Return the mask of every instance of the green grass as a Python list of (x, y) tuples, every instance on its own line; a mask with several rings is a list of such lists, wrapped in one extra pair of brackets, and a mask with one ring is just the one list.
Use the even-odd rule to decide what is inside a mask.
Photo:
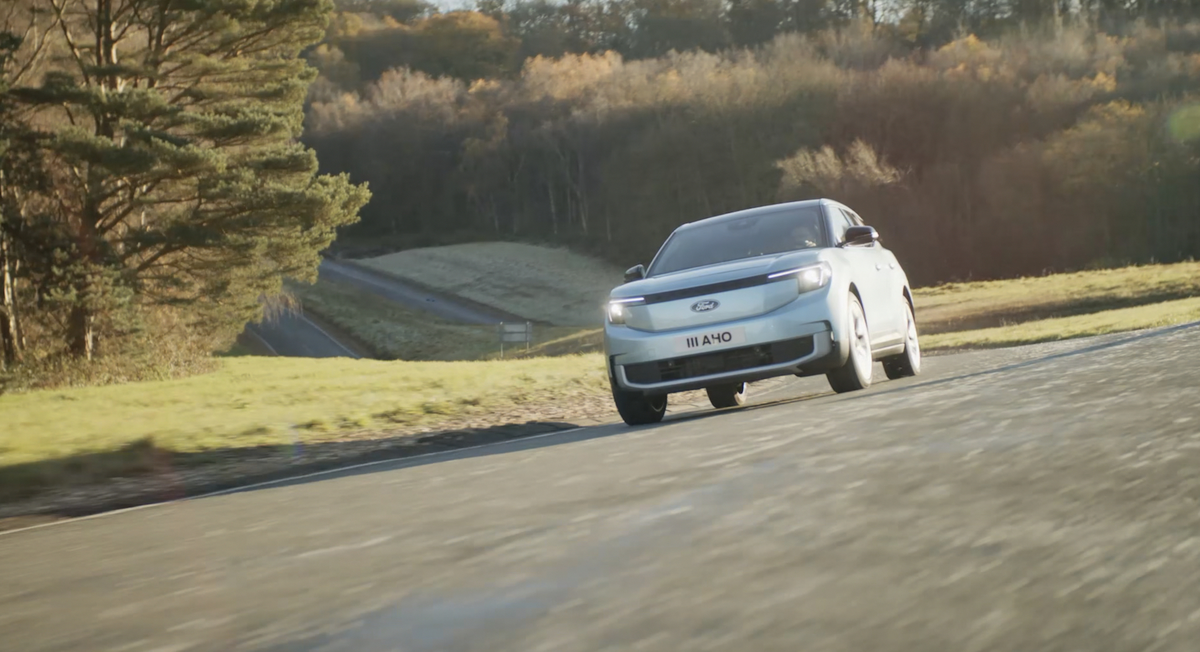
[(936, 333), (921, 336), (923, 346), (926, 350), (1003, 347), (1091, 336), (1200, 321), (1200, 297), (1063, 317), (1042, 319), (1022, 323), (965, 331)]
[(432, 289), (461, 297), (536, 321), (563, 326), (593, 327), (603, 319), (603, 305), (611, 289), (622, 282), (622, 272), (607, 263), (563, 249), (510, 242), (491, 242), (416, 249), (358, 261), (363, 265), (416, 282)]
[[(392, 362), (365, 360), (234, 357), (220, 359), (218, 371), (178, 380), (0, 395), (0, 413), (5, 417), (0, 437), (0, 499), (44, 486), (146, 472), (154, 451), (185, 454), (214, 453), (225, 455), (262, 446), (286, 446), (356, 437), (379, 437), (381, 432), (417, 426), (435, 427), (458, 417), (487, 414), (500, 408), (535, 414), (538, 405), (557, 405), (607, 392), (607, 381), (600, 355), (490, 362)], [(187, 458), (204, 462), (204, 454)]]
[[(927, 334), (985, 329), (1038, 320), (1090, 314), (1115, 309), (1132, 308), (1185, 298), (1200, 296), (1200, 263), (1188, 262), (1179, 264), (1142, 266), (996, 281), (951, 284), (914, 290), (917, 317), (923, 332)], [(1145, 323), (1137, 320), (1120, 319), (1111, 322), (1111, 328), (1125, 328), (1122, 324)]]

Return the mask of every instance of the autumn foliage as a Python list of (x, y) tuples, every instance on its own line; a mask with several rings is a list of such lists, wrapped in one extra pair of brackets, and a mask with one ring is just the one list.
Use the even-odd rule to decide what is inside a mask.
[(879, 230), (918, 283), (1027, 274), (1121, 262), (1182, 259), (1200, 254), (1200, 113), (1193, 102), (1200, 79), (1200, 28), (1180, 23), (1124, 23), (1105, 31), (1078, 20), (1073, 25), (1001, 30), (986, 39), (968, 35), (929, 48), (905, 40), (900, 29), (853, 22), (808, 34), (782, 34), (756, 47), (676, 52), (641, 59), (613, 51), (529, 58), (513, 72), (470, 81), (397, 67), (358, 87), (341, 87), (309, 103), (305, 137), (327, 171), (347, 171), (374, 189), (361, 223), (346, 230), (342, 239), (405, 246), (473, 237), (555, 240), (598, 252), (620, 263), (645, 262), (672, 228), (690, 220), (779, 200), (831, 195), (854, 206)]

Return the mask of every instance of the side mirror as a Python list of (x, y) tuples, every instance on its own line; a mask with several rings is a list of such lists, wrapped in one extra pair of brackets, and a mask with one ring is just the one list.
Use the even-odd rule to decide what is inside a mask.
[(628, 283), (645, 278), (645, 268), (643, 264), (639, 264), (626, 270), (624, 274), (624, 282)]
[(875, 243), (879, 240), (879, 234), (872, 226), (852, 226), (846, 230), (844, 242), (839, 246), (860, 245), (867, 245)]

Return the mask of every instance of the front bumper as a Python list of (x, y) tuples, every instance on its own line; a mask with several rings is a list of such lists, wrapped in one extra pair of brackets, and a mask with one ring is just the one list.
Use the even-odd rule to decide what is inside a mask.
[[(749, 382), (777, 376), (823, 373), (844, 363), (846, 354), (841, 345), (845, 311), (838, 308), (845, 302), (831, 297), (843, 295), (828, 288), (806, 295), (770, 313), (729, 322), (657, 332), (640, 331), (623, 326), (605, 324), (605, 342), (610, 378), (615, 387), (628, 391), (658, 394), (692, 390), (730, 382)], [(717, 328), (741, 327), (745, 333), (745, 342), (686, 355), (675, 351), (676, 338), (709, 333)]]

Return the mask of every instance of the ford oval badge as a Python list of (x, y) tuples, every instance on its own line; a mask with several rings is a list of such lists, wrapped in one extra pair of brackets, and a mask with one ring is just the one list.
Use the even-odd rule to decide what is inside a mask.
[(715, 309), (720, 305), (718, 301), (714, 300), (703, 300), (693, 304), (690, 309), (695, 312), (707, 312)]

